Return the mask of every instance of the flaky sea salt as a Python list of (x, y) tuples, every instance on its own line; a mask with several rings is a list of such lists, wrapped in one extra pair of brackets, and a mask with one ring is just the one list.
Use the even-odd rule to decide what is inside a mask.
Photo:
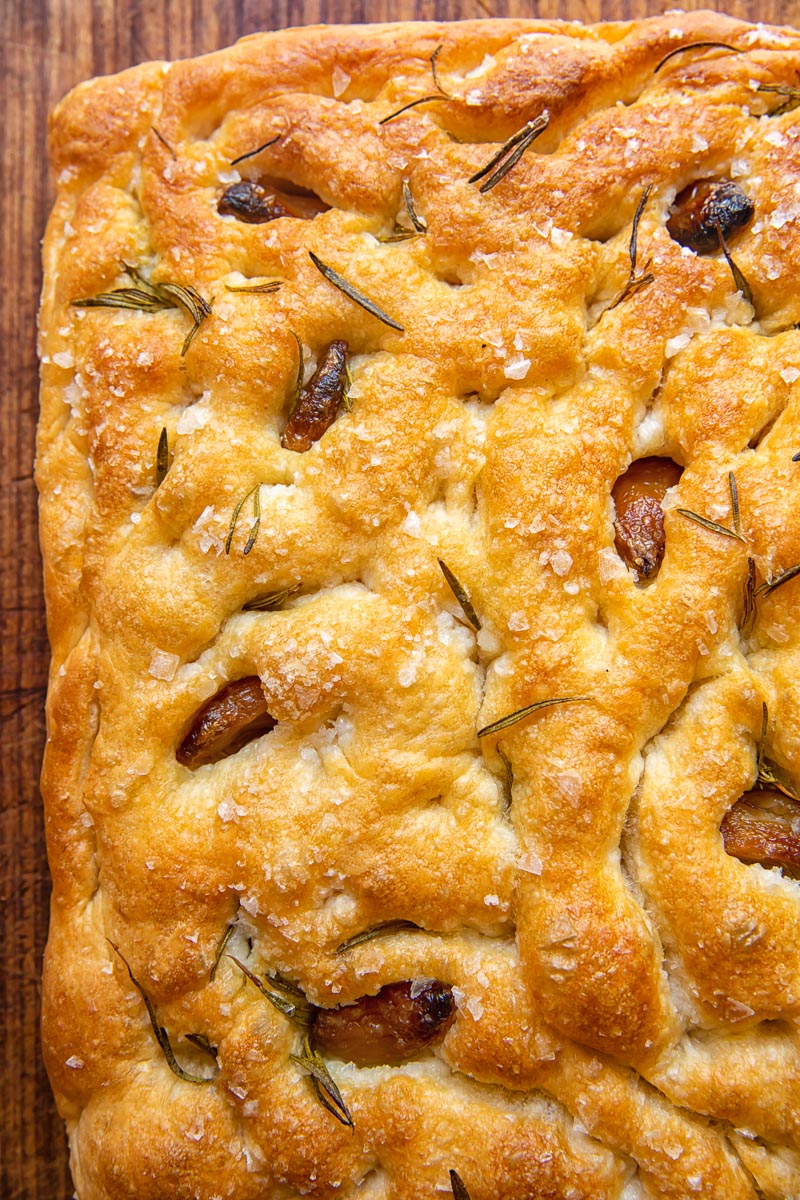
[(788, 367), (780, 371), (780, 375), (786, 384), (790, 384), (796, 381), (800, 375), (800, 369), (793, 367)]
[(613, 578), (625, 576), (627, 573), (627, 569), (614, 548), (610, 547), (605, 547), (598, 552), (599, 568), (599, 577), (602, 584), (608, 583)]
[(180, 435), (185, 435), (205, 427), (211, 416), (210, 411), (202, 403), (206, 398), (207, 392), (200, 402), (185, 409), (176, 423), (176, 432)]
[(238, 817), (242, 817), (247, 815), (247, 809), (237, 804), (231, 798), (225, 798), (218, 806), (217, 811), (221, 820), (226, 823), (231, 821)]
[(516, 380), (521, 380), (525, 379), (529, 371), (531, 364), (531, 360), (527, 358), (521, 353), (517, 353), (514, 357), (507, 362), (504, 367), (504, 375), (508, 378)]
[(517, 861), (517, 868), (521, 871), (538, 876), (541, 875), (543, 866), (541, 858), (532, 850), (528, 850), (527, 852), (519, 857)]
[(333, 67), (332, 76), (332, 88), (334, 97), (339, 98), (346, 90), (351, 80), (351, 76), (345, 71), (337, 65)]
[(555, 777), (555, 782), (558, 789), (565, 798), (576, 802), (580, 797), (582, 789), (582, 777), (575, 771), (567, 771), (559, 773)]
[(174, 677), (180, 662), (180, 657), (176, 654), (164, 651), (157, 648), (152, 651), (148, 672), (152, 677), (166, 681), (171, 681)]
[(560, 549), (554, 552), (550, 557), (550, 565), (555, 574), (562, 577), (568, 574), (573, 564), (573, 560), (570, 554), (566, 550)]
[(688, 346), (691, 340), (691, 333), (681, 333), (666, 341), (665, 348), (665, 357), (669, 359), (673, 357), (687, 346)]

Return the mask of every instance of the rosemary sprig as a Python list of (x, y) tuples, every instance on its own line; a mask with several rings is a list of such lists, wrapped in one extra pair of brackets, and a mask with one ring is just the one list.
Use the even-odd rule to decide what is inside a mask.
[(420, 97), (406, 104), (397, 110), (382, 119), (377, 123), (382, 126), (392, 121), (409, 110), (421, 105), (436, 101), (444, 100), (446, 96), (437, 94)]
[(800, 106), (800, 73), (797, 73), (798, 81), (798, 86), (761, 84), (757, 88), (758, 92), (773, 93), (784, 97), (784, 101), (768, 114), (771, 118), (794, 110)]
[(757, 615), (756, 588), (756, 571), (754, 559), (748, 555), (748, 572), (744, 586), (744, 597), (742, 631), (746, 634), (750, 631)]
[(642, 194), (634, 215), (631, 235), (629, 245), (630, 271), (629, 278), (623, 291), (617, 299), (610, 307), (609, 311), (617, 306), (629, 296), (634, 295), (654, 281), (655, 276), (649, 269), (652, 259), (648, 260), (641, 275), (637, 276), (636, 271), (638, 229), (640, 221), (652, 190), (652, 185), (647, 185)]
[(171, 308), (182, 308), (189, 313), (194, 323), (182, 346), (181, 356), (185, 355), (201, 324), (212, 312), (211, 305), (190, 285), (185, 286), (167, 282), (155, 284), (146, 279), (132, 266), (125, 264), (125, 271), (136, 281), (136, 287), (118, 289), (92, 297), (71, 300), (71, 305), (77, 307), (97, 307), (131, 309), (147, 312), (154, 312)]
[(171, 1071), (179, 1078), (187, 1082), (199, 1084), (205, 1084), (211, 1082), (210, 1078), (195, 1075), (185, 1070), (178, 1062), (173, 1051), (168, 1034), (165, 1028), (160, 1025), (154, 1006), (142, 986), (135, 977), (130, 966), (117, 945), (107, 938), (108, 943), (119, 957), (127, 970), (130, 980), (143, 999), (154, 1036), (162, 1052)]
[(742, 294), (745, 300), (755, 309), (752, 291), (748, 282), (744, 275), (732, 258), (725, 239), (719, 217), (716, 217), (715, 222), (720, 246), (731, 272), (736, 287)]
[(732, 470), (728, 474), (728, 479), (731, 498), (731, 503), (734, 531), (741, 536), (741, 528), (739, 504), (738, 492), (738, 488), (734, 473)]
[(420, 926), (413, 921), (401, 919), (396, 919), (380, 923), (349, 938), (338, 945), (335, 951), (337, 956), (342, 954), (359, 945), (372, 940), (406, 930), (421, 930)]
[(156, 459), (156, 488), (158, 488), (164, 480), (168, 472), (170, 465), (168, 434), (166, 427), (163, 427), (160, 434), (157, 448)]
[(764, 583), (757, 588), (755, 592), (755, 597), (771, 595), (774, 591), (800, 574), (800, 563), (781, 573), (771, 581)]
[(496, 748), (497, 752), (503, 764), (505, 773), (504, 784), (504, 812), (508, 813), (511, 807), (513, 798), (513, 784), (514, 780), (512, 763), (509, 757), (498, 742)]
[(301, 585), (297, 584), (262, 595), (254, 598), (243, 605), (243, 611), (274, 611), (280, 609), (287, 599), (298, 592)]
[(186, 1040), (211, 1057), (217, 1063), (217, 1047), (212, 1045), (206, 1035), (201, 1033), (188, 1033), (184, 1035)]
[(470, 1200), (470, 1196), (466, 1187), (455, 1169), (450, 1169), (449, 1173), (452, 1192), (454, 1200)]
[(313, 1009), (303, 993), (292, 985), (276, 976), (268, 976), (269, 987), (243, 963), (233, 955), (227, 954), (228, 958), (236, 964), (250, 982), (254, 984), (265, 999), (283, 1015), (304, 1027), (309, 1025), (313, 1015)]
[(261, 514), (260, 505), (260, 484), (256, 484), (252, 489), (245, 494), (235, 507), (231, 521), (225, 545), (225, 554), (229, 555), (236, 526), (240, 513), (246, 501), (252, 496), (254, 497), (254, 522), (244, 549), (244, 555), (249, 554), (255, 542), (259, 527)]
[(745, 541), (741, 534), (690, 510), (678, 507), (675, 511), (686, 518), (708, 530), (738, 541), (744, 543)]
[(177, 155), (174, 149), (166, 139), (155, 126), (151, 126), (151, 130), (159, 141), (160, 141), (170, 154), (174, 161), (177, 161)]
[(791, 799), (800, 801), (800, 793), (787, 776), (786, 772), (766, 756), (765, 749), (769, 718), (767, 702), (762, 701), (762, 724), (757, 761), (757, 773), (756, 788), (775, 788)]
[(386, 244), (400, 243), (423, 234), (427, 232), (427, 224), (416, 212), (410, 188), (407, 181), (403, 179), (402, 188), (405, 207), (412, 224), (411, 230), (401, 226), (396, 222), (393, 230), (390, 234), (377, 238), (381, 243)]
[(508, 139), (492, 157), (484, 167), (470, 177), (469, 182), (474, 183), (481, 179), (485, 179), (479, 190), (482, 195), (493, 188), (519, 160), (532, 143), (549, 125), (549, 114), (546, 109), (542, 114), (527, 124)]
[(277, 292), (282, 286), (283, 281), (279, 280), (271, 280), (261, 284), (253, 285), (236, 286), (225, 284), (226, 291), (238, 293), (259, 293), (263, 294)]
[(427, 222), (417, 214), (413, 197), (408, 181), (404, 179), (402, 183), (402, 194), (407, 213), (415, 230), (420, 233), (424, 234), (427, 230)]
[(437, 74), (437, 59), (443, 48), (443, 44), (439, 44), (430, 56), (430, 62), (434, 84), (440, 93), (447, 99), (452, 99), (452, 97), (442, 86)]
[(469, 594), (448, 566), (442, 559), (438, 559), (439, 566), (449, 587), (462, 609), (468, 621), (476, 631), (480, 631), (481, 623), (472, 604)]
[(209, 978), (212, 983), (215, 979), (218, 968), (224, 953), (236, 927), (236, 920), (228, 924), (228, 926), (219, 946), (213, 963), (210, 972)]
[(354, 1122), (337, 1086), (320, 1054), (312, 1048), (308, 1034), (306, 1034), (303, 1044), (303, 1051), (300, 1055), (291, 1054), (290, 1059), (307, 1072), (317, 1097), (320, 1102), (336, 1119), (349, 1128), (354, 1128)]
[(400, 332), (404, 332), (404, 327), (390, 317), (374, 302), (360, 292), (342, 276), (330, 266), (322, 261), (313, 251), (309, 251), (309, 256), (314, 265), (327, 280), (365, 310), (388, 326)]
[(575, 702), (587, 702), (592, 698), (585, 696), (575, 696), (573, 697), (561, 697), (535, 702), (501, 718), (478, 730), (477, 734), (479, 738), (493, 734), (515, 724), (534, 712), (556, 705)]
[(234, 166), (241, 162), (253, 157), (257, 155), (267, 148), (273, 145), (279, 141), (283, 135), (278, 134), (273, 137), (255, 149), (245, 153), (230, 161), (230, 165)]
[(654, 74), (659, 72), (665, 65), (665, 64), (678, 55), (690, 51), (703, 49), (703, 50), (716, 48), (725, 49), (733, 53), (741, 52), (735, 47), (720, 41), (697, 41), (699, 42), (688, 43), (675, 48), (663, 57), (654, 69)]

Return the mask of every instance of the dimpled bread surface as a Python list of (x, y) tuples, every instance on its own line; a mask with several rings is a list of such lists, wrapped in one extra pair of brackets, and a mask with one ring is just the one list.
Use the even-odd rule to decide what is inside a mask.
[[(726, 855), (719, 825), (755, 779), (764, 702), (769, 756), (796, 779), (800, 768), (800, 580), (760, 594), (754, 622), (742, 617), (750, 557), (759, 588), (800, 562), (800, 294), (800, 110), (763, 86), (798, 87), (800, 35), (701, 12), (605, 26), (515, 21), (299, 29), (254, 36), (207, 58), (145, 65), (76, 87), (53, 113), (50, 146), (59, 190), (45, 239), (38, 481), (52, 664), (43, 783), (53, 890), (43, 1015), (45, 1060), (68, 1131), (78, 1200), (286, 1200), (300, 1196), (411, 1200), (450, 1196), (454, 1169), (474, 1200), (752, 1200), (800, 1197), (800, 893), (794, 880)], [(278, 971), (321, 1008), (348, 1004), (393, 982), (438, 980), (451, 986), (457, 1015), (442, 1039), (403, 1065), (363, 1067), (326, 1057), (354, 1127), (324, 1107), (302, 1062), (302, 1034), (219, 948), (233, 922), (227, 949), (259, 978)], [(612, 486), (634, 458), (673, 457), (684, 473), (665, 499), (666, 555), (656, 580), (641, 587), (615, 550)], [(749, 304), (721, 252), (698, 256), (671, 239), (665, 223), (676, 194), (695, 179), (734, 178), (756, 207), (730, 252), (753, 293)], [(230, 756), (191, 770), (175, 754), (200, 707), (230, 681), (258, 675), (275, 728)], [(334, 339), (348, 343), (351, 397), (327, 432), (303, 454), (281, 447), (303, 349), (306, 376)], [(216, 211), (222, 193), (241, 177), (314, 193), (327, 211), (254, 225)], [(150, 311), (78, 307), (71, 302), (133, 285), (126, 263), (154, 282), (192, 286), (212, 307), (182, 355), (193, 320), (181, 306)], [(469, 180), (515, 132), (546, 113), (548, 126), (490, 188)], [(733, 529), (729, 472), (738, 484), (741, 541), (681, 516), (679, 506)], [(402, 329), (368, 312), (316, 268), (310, 250)], [(474, 631), (437, 561), (442, 559), (469, 595), (482, 625)], [(628, 291), (633, 215), (650, 185), (639, 223), (636, 273), (653, 279)], [(154, 1033), (143, 991), (183, 1070), (204, 1082), (177, 1077)], [(478, 731), (525, 706), (558, 699), (495, 734)], [(400, 919), (420, 927), (391, 930), (336, 953), (354, 935)], [(283, 588), (291, 593), (272, 611), (243, 606)], [(161, 429), (168, 431), (169, 472), (155, 472)], [(712, 40), (733, 47), (696, 49), (661, 62), (676, 47)], [(402, 184), (408, 182), (421, 231), (410, 225)], [(201, 1033), (217, 1051), (206, 1055), (185, 1036)], [(229, 291), (280, 279), (276, 292)]]

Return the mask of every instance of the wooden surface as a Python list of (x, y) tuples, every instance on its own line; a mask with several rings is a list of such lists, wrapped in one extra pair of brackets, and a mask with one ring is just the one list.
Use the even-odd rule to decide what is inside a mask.
[[(49, 888), (37, 781), (44, 737), (43, 710), (47, 664), (32, 467), (37, 398), (35, 319), (40, 280), (39, 243), (51, 199), (45, 148), (45, 114), (67, 89), (86, 77), (113, 72), (143, 60), (189, 56), (215, 49), (255, 30), (320, 22), (408, 19), (455, 19), (488, 15), (623, 19), (663, 12), (676, 0), (389, 0), (115, 0), (0, 0), (0, 86), (3, 90), (3, 217), (0, 226), (2, 277), (2, 337), (0, 341), (0, 446), (4, 458), (0, 481), (0, 553), (2, 624), (0, 643), (0, 727), (2, 742), (0, 829), (0, 918), (2, 922), (2, 1074), (0, 1078), (0, 1200), (68, 1200), (72, 1195), (62, 1123), (57, 1116), (39, 1053), (39, 974), (46, 931)], [(680, 0), (684, 8), (714, 7), (748, 19), (800, 25), (800, 0), (731, 0), (727, 5)]]

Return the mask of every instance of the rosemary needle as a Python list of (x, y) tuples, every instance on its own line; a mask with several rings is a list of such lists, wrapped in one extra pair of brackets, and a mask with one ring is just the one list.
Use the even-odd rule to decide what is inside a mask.
[(690, 51), (704, 49), (725, 49), (733, 53), (739, 53), (739, 49), (727, 43), (719, 41), (697, 41), (699, 42), (688, 43), (675, 48), (663, 57), (654, 69), (654, 73), (658, 73), (670, 60), (679, 55)]
[(313, 251), (309, 251), (309, 256), (314, 265), (329, 282), (365, 310), (388, 326), (400, 332), (405, 332), (404, 327), (389, 316), (375, 303), (358, 290), (333, 268), (321, 260)]
[(583, 696), (576, 696), (572, 697), (561, 697), (535, 702), (501, 718), (478, 730), (477, 736), (480, 738), (500, 731), (522, 720), (529, 715), (537, 711), (553, 706), (568, 703), (589, 701), (591, 697)]
[(230, 161), (230, 165), (234, 166), (243, 161), (257, 155), (267, 148), (273, 145), (279, 141), (283, 135), (279, 133), (255, 149), (245, 153)]
[(480, 193), (484, 194), (493, 188), (519, 160), (532, 143), (549, 125), (549, 113), (545, 110), (540, 116), (529, 122), (503, 144), (484, 167), (470, 177), (469, 182), (474, 183), (487, 176), (479, 189)]

